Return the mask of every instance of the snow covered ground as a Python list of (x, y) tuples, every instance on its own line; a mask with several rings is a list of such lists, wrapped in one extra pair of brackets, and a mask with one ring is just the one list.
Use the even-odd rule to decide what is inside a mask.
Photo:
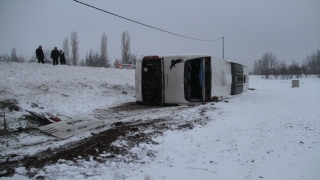
[[(143, 143), (138, 144), (129, 152), (136, 155), (135, 161), (130, 161), (129, 156), (117, 157), (129, 161), (108, 161), (104, 163), (99, 163), (92, 158), (79, 164), (69, 161), (62, 160), (58, 163), (46, 166), (41, 169), (34, 169), (36, 176), (41, 176), (47, 179), (110, 179), (114, 180), (123, 179), (133, 180), (184, 179), (308, 179), (320, 179), (320, 79), (313, 77), (299, 78), (300, 88), (291, 88), (291, 80), (265, 80), (258, 76), (250, 76), (249, 88), (255, 88), (239, 95), (228, 97), (223, 101), (201, 105), (166, 114), (164, 118), (169, 121), (189, 122), (199, 118), (207, 123), (197, 124), (191, 129), (165, 131), (162, 136), (153, 137), (155, 144)], [(6, 113), (6, 117), (9, 127), (15, 128), (21, 125), (16, 120), (24, 114), (29, 114), (23, 110), (28, 110), (40, 113), (48, 113), (76, 118), (89, 117), (94, 110), (100, 108), (109, 108), (128, 102), (134, 102), (134, 70), (84, 67), (54, 66), (46, 64), (28, 63), (8, 63), (0, 62), (0, 101), (11, 99), (16, 99), (23, 111)], [(50, 140), (56, 142), (46, 145), (56, 147), (62, 144), (78, 140), (80, 136), (76, 136), (63, 140), (47, 135), (32, 136), (25, 133), (20, 135), (18, 140), (14, 139), (5, 140), (5, 136), (1, 136), (0, 155), (4, 157), (13, 152), (17, 154), (36, 154), (41, 149), (36, 146), (20, 152), (18, 146), (25, 143), (36, 143)], [(0, 179), (27, 179), (25, 167), (18, 167), (13, 177), (4, 177)], [(126, 141), (114, 141), (114, 146), (126, 146)], [(82, 136), (90, 136), (90, 132), (84, 132)], [(3, 129), (3, 115), (0, 120)]]

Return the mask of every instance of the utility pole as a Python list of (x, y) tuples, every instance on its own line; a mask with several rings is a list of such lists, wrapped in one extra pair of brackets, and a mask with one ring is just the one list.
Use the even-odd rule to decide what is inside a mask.
[(223, 60), (224, 58), (224, 37), (222, 37), (223, 41)]

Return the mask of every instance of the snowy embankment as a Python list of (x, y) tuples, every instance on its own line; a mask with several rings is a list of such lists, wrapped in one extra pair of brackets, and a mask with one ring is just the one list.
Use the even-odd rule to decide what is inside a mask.
[(0, 62), (0, 71), (1, 75), (0, 86), (1, 99), (18, 99), (19, 105), (24, 110), (31, 110), (40, 113), (48, 112), (54, 115), (60, 114), (74, 118), (82, 117), (91, 112), (97, 108), (114, 106), (129, 101), (134, 101), (134, 70), (107, 68), (79, 67), (75, 66), (73, 67), (62, 65), (54, 66), (49, 64), (27, 63), (8, 63)]
[[(196, 119), (206, 119), (205, 124), (195, 124), (194, 129), (182, 130), (169, 130), (152, 139), (160, 144), (138, 144), (129, 152), (137, 157), (133, 161), (130, 156), (116, 157), (127, 161), (110, 160), (104, 163), (99, 163), (92, 159), (78, 164), (63, 160), (57, 164), (49, 165), (40, 170), (35, 170), (37, 175), (52, 179), (128, 179), (132, 180), (151, 179), (282, 179), (320, 179), (320, 78), (300, 78), (300, 88), (291, 88), (291, 80), (265, 80), (255, 76), (251, 76), (249, 86), (255, 89), (236, 96), (232, 96), (224, 101), (197, 106), (178, 113), (174, 112), (165, 119), (169, 121), (192, 121)], [(134, 71), (114, 69), (60, 66), (54, 67), (49, 65), (31, 64), (0, 63), (1, 76), (0, 85), (1, 99), (16, 98), (22, 108), (29, 109), (31, 102), (37, 103), (45, 112), (49, 109), (51, 113), (60, 113), (72, 117), (88, 114), (97, 107), (110, 107), (117, 103), (134, 101)], [(26, 170), (22, 167), (16, 169), (17, 174), (24, 174)], [(118, 146), (125, 146), (126, 142), (117, 142), (113, 143)], [(42, 112), (41, 108), (33, 109)], [(124, 95), (122, 91), (127, 91)]]

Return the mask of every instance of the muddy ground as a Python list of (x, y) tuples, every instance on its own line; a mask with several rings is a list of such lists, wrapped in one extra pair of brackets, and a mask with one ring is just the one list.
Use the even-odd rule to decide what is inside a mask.
[[(15, 172), (15, 168), (20, 167), (25, 167), (28, 171), (32, 168), (40, 169), (47, 165), (52, 164), (59, 163), (59, 160), (69, 160), (77, 164), (79, 160), (88, 160), (93, 157), (93, 159), (99, 162), (104, 163), (108, 161), (122, 161), (116, 157), (119, 155), (124, 156), (128, 154), (129, 150), (140, 143), (146, 143), (159, 144), (151, 139), (155, 137), (163, 134), (163, 132), (169, 129), (174, 130), (185, 130), (192, 129), (196, 123), (197, 124), (205, 125), (207, 121), (205, 117), (196, 120), (182, 123), (183, 124), (165, 119), (154, 119), (146, 121), (139, 120), (132, 122), (128, 122), (124, 123), (120, 122), (116, 123), (106, 130), (96, 133), (90, 133), (93, 135), (77, 142), (73, 142), (58, 148), (59, 149), (51, 149), (49, 148), (33, 156), (28, 156), (20, 157), (16, 153), (5, 157), (1, 156), (6, 160), (0, 163), (0, 177), (12, 176)], [(121, 106), (116, 107), (108, 110), (114, 112), (129, 111), (152, 108), (151, 106), (139, 105), (132, 103), (128, 103)], [(111, 144), (117, 140), (125, 140), (129, 144), (124, 147), (118, 147)], [(35, 171), (29, 171), (28, 176), (31, 178), (42, 179), (46, 178), (41, 176), (35, 177)], [(40, 133), (39, 129), (34, 128), (27, 131), (39, 132)], [(111, 154), (105, 157), (98, 156), (103, 153)], [(201, 116), (205, 110), (201, 110), (199, 112)], [(19, 133), (17, 130), (11, 133)], [(132, 161), (134, 161), (136, 157), (132, 157)], [(148, 131), (144, 130), (148, 129)]]

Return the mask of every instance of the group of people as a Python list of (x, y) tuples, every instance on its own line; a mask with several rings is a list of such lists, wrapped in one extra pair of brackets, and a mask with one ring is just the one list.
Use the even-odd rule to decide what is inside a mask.
[[(61, 49), (59, 53), (59, 51), (56, 46), (53, 51), (52, 49), (51, 56), (52, 61), (53, 59), (53, 65), (58, 65), (58, 59), (60, 59), (60, 64), (62, 65), (66, 64), (66, 61), (64, 53)], [(44, 55), (41, 44), (37, 50), (36, 48), (36, 56), (38, 60), (38, 63), (40, 63), (44, 64)]]

